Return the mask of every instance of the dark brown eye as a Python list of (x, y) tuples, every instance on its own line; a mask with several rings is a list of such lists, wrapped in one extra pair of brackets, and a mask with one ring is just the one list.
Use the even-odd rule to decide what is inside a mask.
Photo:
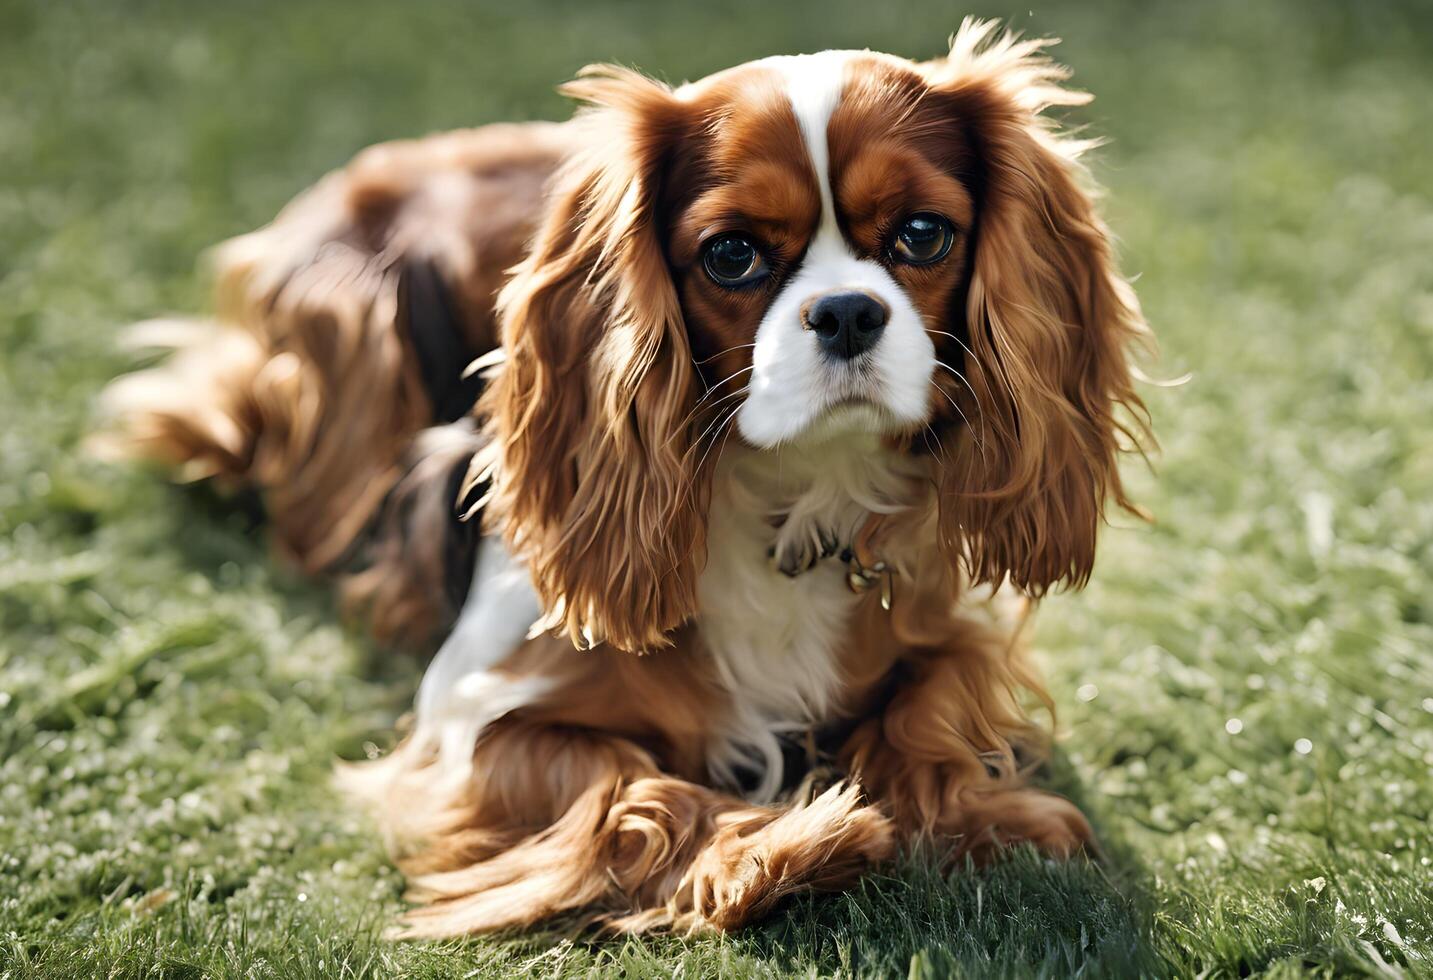
[(932, 212), (918, 212), (907, 217), (898, 229), (891, 243), (891, 252), (894, 260), (913, 265), (929, 265), (941, 260), (949, 253), (955, 237), (954, 228), (948, 220)]
[(728, 234), (713, 239), (704, 249), (703, 264), (708, 276), (719, 285), (725, 288), (736, 288), (753, 283), (765, 277), (768, 269), (760, 251), (751, 240), (742, 235)]

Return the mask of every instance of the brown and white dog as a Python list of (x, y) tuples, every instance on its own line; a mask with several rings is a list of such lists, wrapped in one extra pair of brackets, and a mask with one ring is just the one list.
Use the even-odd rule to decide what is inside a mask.
[[(386, 634), (421, 632), (442, 619), (444, 586), (460, 581), (457, 619), (422, 683), (412, 733), (388, 758), (357, 767), (350, 781), (377, 806), (418, 899), (405, 931), (427, 937), (515, 927), (580, 909), (611, 929), (740, 927), (798, 888), (838, 888), (915, 840), (948, 841), (950, 854), (983, 857), (1018, 841), (1064, 857), (1091, 844), (1090, 826), (1071, 803), (1025, 784), (1042, 735), (1023, 710), (1029, 697), (1048, 703), (1017, 642), (1018, 600), (1088, 579), (1106, 501), (1125, 507), (1116, 457), (1149, 437), (1126, 355), (1148, 335), (1076, 158), (1085, 145), (1059, 134), (1042, 110), (1083, 103), (1037, 42), (999, 35), (990, 23), (966, 22), (945, 58), (921, 63), (864, 51), (762, 59), (674, 89), (625, 69), (591, 68), (566, 90), (590, 106), (567, 125), (498, 126), (373, 149), (221, 255), (221, 322), (182, 330), (184, 347), (166, 366), (122, 381), (110, 399), (128, 448), (207, 474), (243, 479), (263, 491), (281, 543), (313, 569), (362, 567), (349, 582)], [(448, 519), (458, 497), (481, 518), (482, 540)], [(462, 420), (480, 379), (466, 366), (482, 354), (487, 380), (470, 420)]]

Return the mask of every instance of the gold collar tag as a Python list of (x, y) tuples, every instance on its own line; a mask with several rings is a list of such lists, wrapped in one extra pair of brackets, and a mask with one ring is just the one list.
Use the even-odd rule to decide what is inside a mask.
[(848, 566), (847, 583), (853, 593), (862, 594), (879, 583), (880, 588), (880, 600), (883, 610), (890, 611), (892, 604), (894, 581), (894, 572), (885, 561), (874, 557), (874, 546), (883, 515), (871, 514), (848, 549), (841, 556)]
[(878, 560), (868, 567), (864, 565), (852, 549), (848, 561), (847, 584), (853, 593), (863, 594), (878, 583), (880, 587), (880, 600), (883, 610), (890, 611), (892, 602), (894, 573), (883, 560)]

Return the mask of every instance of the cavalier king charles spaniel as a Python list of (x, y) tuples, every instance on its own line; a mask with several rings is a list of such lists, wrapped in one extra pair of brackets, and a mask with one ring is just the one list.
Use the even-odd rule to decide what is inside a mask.
[(528, 926), (570, 912), (614, 930), (739, 928), (797, 890), (839, 888), (916, 841), (937, 841), (951, 858), (986, 858), (1019, 841), (1061, 858), (1092, 847), (1091, 827), (1072, 803), (1027, 784), (1045, 740), (1026, 708), (1048, 702), (1018, 640), (1029, 599), (1088, 579), (1106, 503), (1128, 508), (1116, 460), (1150, 440), (1128, 355), (1149, 336), (1077, 157), (1088, 144), (1063, 135), (1042, 111), (1085, 103), (1042, 47), (967, 20), (945, 57), (921, 63), (863, 50), (765, 58), (674, 88), (621, 67), (591, 67), (564, 90), (588, 106), (567, 124), (500, 125), (372, 148), (297, 200), (272, 224), (219, 252), (219, 315), (213, 323), (151, 323), (140, 334), (180, 348), (164, 365), (119, 381), (109, 395), (112, 446), (258, 489), (281, 547), (310, 570), (336, 572), (382, 638), (448, 634), (422, 682), (411, 732), (388, 757), (347, 769), (346, 782), (376, 809), (419, 905), (405, 916), (405, 935), (442, 936)]

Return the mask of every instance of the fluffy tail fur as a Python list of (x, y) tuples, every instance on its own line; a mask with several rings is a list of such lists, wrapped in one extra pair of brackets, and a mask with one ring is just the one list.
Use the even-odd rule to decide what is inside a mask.
[(495, 126), (373, 147), (293, 201), (270, 226), (223, 244), (215, 251), (216, 315), (212, 320), (155, 321), (131, 329), (130, 343), (171, 352), (158, 366), (121, 378), (101, 396), (105, 428), (95, 443), (107, 456), (157, 461), (188, 481), (209, 478), (260, 492), (278, 549), (307, 573), (360, 571), (345, 587), (350, 601), (367, 609), (382, 637), (413, 639), (443, 618), (445, 589), (433, 581), (446, 564), (427, 561), (466, 537), (448, 527), (457, 485), (447, 471), (476, 446), (471, 428), (445, 429), (419, 437), (426, 427), (463, 420), (476, 400), (478, 380), (464, 369), (497, 344), (493, 297), (508, 267), (519, 259), (550, 174), (567, 152), (570, 138), (560, 125)]
[(274, 225), (224, 245), (217, 254), (219, 311), (217, 320), (141, 324), (130, 333), (130, 343), (171, 349), (173, 354), (157, 367), (121, 378), (101, 396), (108, 429), (99, 444), (111, 454), (156, 460), (186, 479), (215, 478), (261, 491), (279, 548), (310, 574), (329, 569), (344, 555), (403, 473), (399, 462), (413, 436), (434, 417), (417, 365), (398, 328), (400, 269), (375, 265), (362, 252), (319, 247), (282, 219)]

